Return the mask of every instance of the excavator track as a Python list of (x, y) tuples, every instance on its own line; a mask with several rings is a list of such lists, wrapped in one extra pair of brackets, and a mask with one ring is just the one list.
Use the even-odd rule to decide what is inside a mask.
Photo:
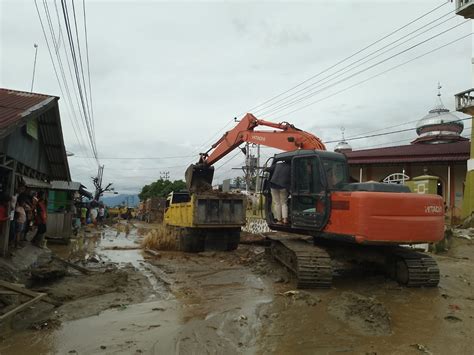
[(436, 261), (431, 257), (425, 254), (404, 248), (398, 248), (392, 252), (392, 258), (390, 258), (390, 264), (391, 276), (396, 279), (399, 283), (408, 287), (435, 287), (438, 285), (440, 278), (440, 272)]
[(271, 238), (271, 247), (270, 248), (272, 256), (292, 271), (297, 276), (297, 288), (330, 288), (332, 284), (332, 273), (331, 260), (329, 255), (324, 249), (311, 244), (304, 240), (289, 238)]

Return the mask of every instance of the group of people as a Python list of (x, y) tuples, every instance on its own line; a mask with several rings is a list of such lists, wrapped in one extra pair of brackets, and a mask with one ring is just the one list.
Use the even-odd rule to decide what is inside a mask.
[(18, 248), (22, 246), (27, 239), (27, 233), (36, 229), (34, 236), (31, 240), (31, 243), (39, 247), (44, 247), (44, 234), (46, 233), (47, 215), (47, 207), (44, 191), (32, 192), (27, 192), (25, 186), (19, 186), (14, 195), (10, 197), (4, 194), (0, 195), (0, 222), (2, 226), (8, 220), (10, 221), (9, 236), (9, 244), (13, 248)]
[(103, 203), (91, 203), (89, 204), (85, 204), (81, 206), (79, 211), (80, 213), (80, 221), (82, 225), (91, 224), (98, 225), (102, 225), (106, 217), (106, 209)]

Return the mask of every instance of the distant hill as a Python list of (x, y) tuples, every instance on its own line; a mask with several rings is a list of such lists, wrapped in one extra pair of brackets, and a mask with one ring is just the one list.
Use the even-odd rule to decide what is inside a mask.
[(120, 195), (104, 196), (100, 200), (103, 201), (105, 205), (111, 207), (124, 204), (127, 205), (127, 198), (128, 200), (128, 206), (133, 207), (137, 206), (139, 202), (139, 200), (138, 195), (134, 194), (118, 194)]

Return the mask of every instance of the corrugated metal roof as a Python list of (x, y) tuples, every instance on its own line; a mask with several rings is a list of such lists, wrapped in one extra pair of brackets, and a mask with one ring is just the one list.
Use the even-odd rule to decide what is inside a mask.
[(43, 181), (31, 178), (24, 176), (21, 177), (25, 185), (25, 186), (33, 188), (50, 189), (51, 187), (50, 183)]
[(54, 180), (55, 181), (51, 181), (51, 188), (55, 190), (60, 190), (75, 191), (79, 191), (79, 189), (84, 186), (81, 183), (72, 181), (68, 181)]
[(59, 98), (54, 96), (32, 93), (0, 88), (0, 138), (7, 136), (16, 129), (26, 124), (27, 120), (34, 117), (38, 118), (39, 127), (39, 131), (42, 136), (42, 143), (44, 143), (46, 152), (50, 166), (50, 178), (58, 180), (70, 180), (70, 173), (64, 143), (59, 110), (57, 102)]
[(58, 98), (57, 97), (34, 93), (30, 93), (2, 88), (0, 88), (0, 138), (8, 134), (9, 129), (22, 125), (26, 122), (28, 116), (33, 113), (39, 111), (54, 100)]
[(459, 141), (461, 142), (438, 144), (415, 144), (391, 147), (372, 149), (344, 152), (348, 160), (348, 164), (362, 164), (420, 162), (428, 162), (467, 161), (470, 156), (470, 141)]

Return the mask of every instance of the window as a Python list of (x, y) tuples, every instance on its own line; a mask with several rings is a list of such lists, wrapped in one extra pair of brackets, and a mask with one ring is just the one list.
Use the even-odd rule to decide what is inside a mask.
[(325, 170), (329, 190), (330, 189), (334, 189), (341, 188), (343, 184), (347, 183), (348, 181), (347, 163), (343, 160), (327, 159), (322, 158), (322, 163)]

